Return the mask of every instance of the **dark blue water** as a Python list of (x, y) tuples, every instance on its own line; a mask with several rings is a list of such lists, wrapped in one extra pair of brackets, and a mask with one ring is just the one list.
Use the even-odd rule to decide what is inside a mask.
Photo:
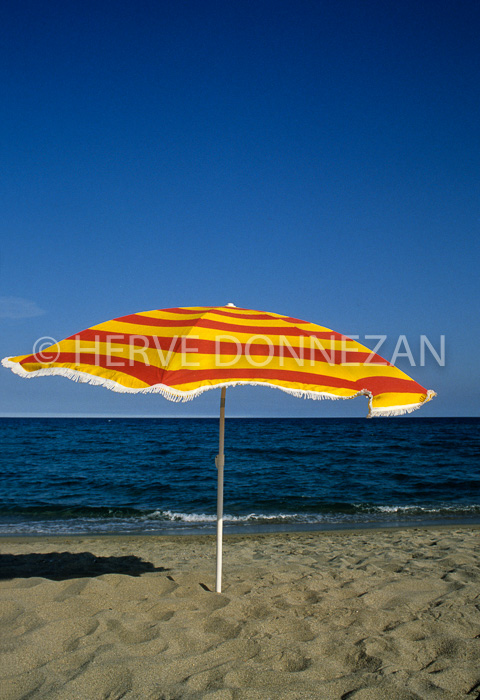
[[(227, 419), (225, 445), (225, 531), (346, 527), (441, 522), (480, 522), (480, 419), (473, 418), (305, 419)], [(28, 419), (0, 418), (0, 534), (71, 533), (212, 532), (216, 515), (216, 470), (213, 462), (218, 451), (218, 419)]]

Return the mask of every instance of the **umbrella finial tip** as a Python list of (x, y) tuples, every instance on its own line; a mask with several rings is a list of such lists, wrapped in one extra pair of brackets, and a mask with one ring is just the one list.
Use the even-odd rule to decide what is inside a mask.
[(235, 304), (234, 304), (230, 302), (226, 304), (227, 307), (231, 307), (236, 308)]

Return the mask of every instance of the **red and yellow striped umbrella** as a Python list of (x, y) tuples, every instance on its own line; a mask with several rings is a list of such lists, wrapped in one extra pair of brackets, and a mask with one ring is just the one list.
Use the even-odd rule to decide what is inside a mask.
[(218, 474), (217, 505), (217, 552), (216, 591), (221, 592), (222, 564), (225, 387), (239, 385), (260, 385), (278, 388), (295, 396), (316, 399), (348, 399), (361, 395), (369, 397), (369, 416), (396, 415), (415, 410), (435, 396), (397, 368), (352, 339), (326, 328), (288, 316), (228, 306), (175, 308), (136, 313), (99, 324), (28, 355), (5, 358), (1, 363), (23, 377), (59, 375), (78, 381), (101, 385), (115, 391), (136, 393), (156, 391), (172, 401), (187, 401), (207, 390), (221, 387), (219, 453), (216, 459)]
[(158, 392), (171, 401), (187, 401), (209, 389), (246, 384), (274, 387), (299, 397), (345, 399), (363, 395), (369, 397), (369, 416), (396, 415), (412, 411), (431, 399), (435, 392), (428, 391), (400, 370), (356, 341), (322, 326), (279, 314), (244, 309), (228, 306), (175, 308), (136, 313), (93, 326), (33, 354), (7, 358), (1, 362), (21, 376), (61, 375), (77, 381), (101, 385), (118, 392)]

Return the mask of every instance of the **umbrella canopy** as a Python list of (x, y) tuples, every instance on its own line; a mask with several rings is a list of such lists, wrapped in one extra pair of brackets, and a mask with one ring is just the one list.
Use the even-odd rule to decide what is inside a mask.
[(221, 591), (221, 552), (222, 546), (225, 389), (230, 385), (261, 385), (280, 389), (297, 397), (317, 399), (348, 399), (363, 395), (369, 398), (369, 417), (398, 415), (418, 409), (436, 394), (424, 388), (403, 372), (353, 339), (324, 327), (285, 315), (227, 306), (173, 308), (135, 313), (96, 325), (28, 355), (4, 358), (1, 363), (23, 377), (61, 375), (77, 381), (100, 385), (117, 392), (143, 393), (155, 392), (172, 401), (187, 401), (210, 389), (222, 388), (221, 399), (219, 453), (216, 461), (218, 472), (217, 517), (217, 591)]
[(61, 375), (77, 381), (101, 385), (114, 391), (135, 393), (156, 392), (173, 401), (187, 401), (209, 389), (245, 384), (262, 385), (278, 388), (295, 396), (316, 399), (347, 399), (362, 395), (369, 397), (369, 416), (397, 415), (417, 409), (434, 395), (403, 372), (356, 341), (322, 326), (279, 314), (242, 309), (228, 305), (220, 307), (196, 307), (164, 309), (131, 314), (94, 326), (30, 355), (5, 358), (2, 363), (21, 376)]

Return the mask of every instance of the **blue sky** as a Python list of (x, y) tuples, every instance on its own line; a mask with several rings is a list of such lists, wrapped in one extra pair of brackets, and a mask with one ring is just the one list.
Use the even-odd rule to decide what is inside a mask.
[[(479, 415), (479, 295), (480, 173), (479, 52), (480, 6), (477, 2), (350, 1), (242, 2), (87, 1), (42, 3), (27, 1), (2, 5), (2, 99), (0, 105), (2, 140), (0, 283), (0, 357), (28, 353), (41, 335), (60, 339), (101, 321), (139, 311), (176, 306), (227, 304), (288, 314), (352, 335), (388, 335), (380, 353), (389, 360), (400, 335), (406, 335), (417, 366), (404, 357), (396, 363), (421, 384), (439, 393), (417, 416)], [(171, 404), (157, 395), (121, 395), (54, 377), (25, 381), (0, 367), (0, 415), (216, 415), (219, 392), (210, 392), (188, 404)], [(366, 401), (304, 402), (270, 389), (242, 388), (228, 392), (228, 415), (366, 415)], [(423, 333), (439, 351), (441, 335), (445, 336), (445, 367), (427, 352), (425, 366), (420, 366), (419, 342)]]

